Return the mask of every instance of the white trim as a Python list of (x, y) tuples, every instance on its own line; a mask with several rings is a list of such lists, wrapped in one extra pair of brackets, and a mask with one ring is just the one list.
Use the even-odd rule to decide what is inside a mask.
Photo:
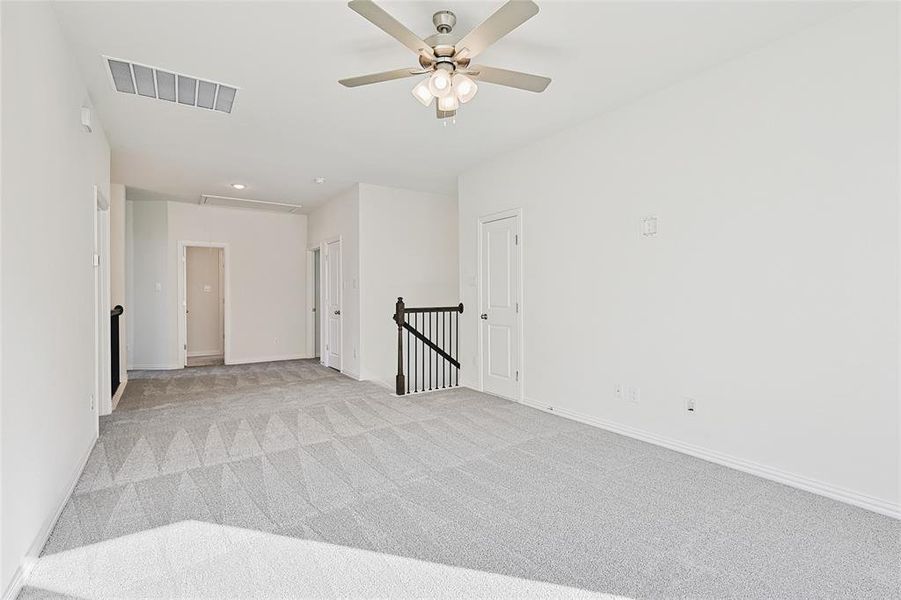
[(110, 241), (109, 201), (104, 195), (99, 185), (95, 184), (93, 188), (93, 218), (94, 286), (94, 368), (95, 372), (94, 391), (94, 413), (98, 418), (97, 432), (99, 433), (99, 416), (109, 414), (112, 410), (110, 382), (111, 355), (110, 336), (110, 275), (109, 271)]
[(310, 357), (322, 356), (322, 319), (319, 313), (320, 323), (320, 349), (315, 348), (316, 331), (315, 331), (316, 315), (313, 310), (316, 305), (316, 258), (319, 257), (319, 268), (320, 278), (319, 284), (320, 297), (319, 308), (320, 314), (322, 309), (321, 292), (322, 266), (323, 258), (321, 244), (314, 244), (307, 247), (306, 300), (306, 350)]
[(119, 386), (111, 401), (111, 410), (115, 410), (119, 402), (124, 394), (125, 389), (127, 385), (128, 381), (127, 375), (121, 378)]
[(22, 590), (25, 586), (32, 571), (38, 560), (30, 557), (25, 557), (14, 573), (2, 597), (2, 600), (16, 600)]
[[(340, 315), (338, 337), (340, 341), (340, 367), (335, 370), (350, 375), (355, 379), (360, 380), (358, 375), (352, 375), (345, 371), (346, 357), (346, 350), (343, 337), (344, 331), (344, 320), (345, 314), (344, 303), (346, 292), (344, 284), (344, 270), (343, 266), (344, 258), (344, 251), (343, 236), (340, 235), (323, 240), (320, 244), (320, 309), (327, 309), (327, 294), (328, 282), (323, 286), (323, 276), (328, 276), (327, 272), (328, 266), (327, 261), (329, 257), (328, 249), (329, 245), (337, 243), (339, 248), (338, 285), (340, 301), (339, 306)], [(328, 337), (328, 317), (324, 318), (320, 314), (320, 325), (321, 329), (320, 342), (320, 357), (328, 368), (336, 368), (329, 363), (329, 351), (325, 349), (326, 341)]]
[(224, 302), (223, 317), (223, 354), (224, 364), (233, 364), (230, 359), (231, 347), (231, 309), (229, 244), (220, 242), (199, 242), (183, 240), (178, 240), (177, 245), (178, 301), (178, 348), (179, 364), (176, 368), (185, 368), (187, 360), (187, 324), (186, 301), (186, 251), (187, 247), (218, 248), (222, 250), (222, 260), (224, 264), (223, 282), (221, 291)]
[(567, 409), (553, 406), (530, 399), (524, 398), (521, 403), (536, 409), (672, 450), (799, 489), (852, 505), (896, 519), (901, 519), (901, 506), (890, 502), (838, 486), (765, 465), (643, 430)]
[[(348, 371), (342, 371), (335, 369), (342, 374), (347, 376), (357, 381), (368, 381), (361, 378), (360, 374)], [(326, 365), (322, 365), (333, 369), (333, 367), (329, 367)], [(374, 382), (377, 383), (379, 382)]]
[(222, 356), (222, 353), (217, 349), (210, 350), (203, 350), (187, 351), (187, 358), (202, 357), (213, 357)]
[(250, 364), (268, 362), (274, 362), (305, 359), (311, 358), (304, 353), (300, 353), (298, 354), (290, 354), (261, 357), (240, 358), (226, 362), (225, 364), (230, 365)]
[[(518, 331), (517, 359), (518, 363), (516, 368), (519, 372), (518, 387), (518, 397), (506, 398), (511, 400), (523, 402), (524, 398), (525, 381), (524, 358), (524, 281), (523, 275), (524, 271), (523, 214), (522, 208), (513, 208), (480, 216), (478, 220), (478, 234), (477, 255), (478, 267), (476, 287), (476, 315), (481, 311), (482, 301), (482, 238), (483, 226), (488, 223), (517, 216), (518, 234), (519, 238), (517, 242), (519, 279), (517, 292), (518, 296), (519, 310), (517, 319)], [(485, 392), (484, 387), (482, 326), (477, 320), (478, 379), (479, 391)]]
[(50, 535), (72, 494), (85, 467), (98, 439), (95, 434), (86, 452), (79, 462), (78, 466), (70, 480), (65, 492), (51, 517), (45, 520), (15, 572), (2, 596), (2, 600), (15, 600), (23, 588), (27, 584), (28, 578), (35, 565), (42, 550), (49, 539)]
[(133, 364), (129, 366), (129, 370), (175, 370), (185, 368), (177, 364)]

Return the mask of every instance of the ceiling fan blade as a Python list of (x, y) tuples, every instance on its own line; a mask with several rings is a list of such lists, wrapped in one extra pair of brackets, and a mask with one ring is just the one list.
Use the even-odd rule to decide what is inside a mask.
[(466, 70), (479, 82), (490, 83), (524, 90), (539, 93), (544, 91), (550, 83), (552, 79), (546, 77), (515, 71), (479, 65), (473, 65)]
[(499, 9), (486, 20), (465, 36), (455, 45), (455, 49), (460, 58), (472, 58), (528, 20), (539, 12), (539, 7), (531, 0), (510, 0)]
[(347, 4), (350, 8), (381, 29), (399, 41), (414, 52), (431, 59), (435, 58), (433, 49), (423, 40), (407, 28), (379, 6), (370, 0), (352, 0)]
[(339, 83), (347, 87), (355, 87), (377, 83), (410, 77), (425, 72), (422, 70), (406, 68), (404, 69), (399, 69), (339, 80)]

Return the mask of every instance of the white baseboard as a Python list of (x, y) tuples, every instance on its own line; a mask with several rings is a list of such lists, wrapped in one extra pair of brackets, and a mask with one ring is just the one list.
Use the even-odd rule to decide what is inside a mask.
[(355, 380), (359, 381), (363, 381), (360, 374), (352, 372), (347, 370), (344, 370), (339, 372)]
[(111, 406), (111, 410), (115, 410), (124, 393), (128, 380), (127, 375), (121, 379), (116, 392), (112, 398)]
[(25, 556), (22, 562), (13, 575), (13, 577), (2, 596), (2, 600), (16, 600), (21, 591), (24, 587), (31, 572), (37, 560)]
[(289, 354), (261, 357), (231, 358), (224, 364), (232, 365), (247, 364), (252, 364), (266, 362), (273, 362), (293, 360), (305, 359), (310, 357), (305, 353), (300, 353), (298, 354)]
[(223, 351), (213, 349), (215, 350), (200, 350), (188, 351), (187, 354), (188, 357), (211, 356), (223, 356)]
[(174, 364), (135, 364), (128, 366), (129, 370), (175, 370), (184, 368), (184, 366), (176, 363)]
[(554, 407), (524, 397), (522, 403), (536, 409), (666, 448), (796, 488), (849, 504), (897, 519), (901, 519), (901, 506), (882, 499), (873, 497), (838, 486), (737, 457), (631, 427), (560, 407)]
[(11, 581), (2, 595), (2, 600), (15, 600), (27, 582), (30, 574), (37, 562), (38, 558), (61, 514), (71, 496), (84, 469), (97, 440), (95, 436), (87, 451), (81, 459), (62, 496), (53, 514), (45, 520), (13, 576)]

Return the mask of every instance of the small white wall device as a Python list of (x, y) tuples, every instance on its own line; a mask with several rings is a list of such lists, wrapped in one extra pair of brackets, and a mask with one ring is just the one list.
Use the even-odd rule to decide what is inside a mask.
[(81, 107), (81, 123), (86, 133), (92, 133), (92, 113), (90, 107)]

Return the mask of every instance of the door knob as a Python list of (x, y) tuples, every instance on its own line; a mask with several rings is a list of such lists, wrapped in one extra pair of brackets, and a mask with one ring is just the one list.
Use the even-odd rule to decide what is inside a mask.
[(341, 311), (339, 310), (335, 310), (334, 313), (334, 315), (340, 315), (341, 313)]
[(483, 320), (487, 320), (488, 318), (488, 317), (487, 313), (484, 313), (480, 315), (480, 318)]

